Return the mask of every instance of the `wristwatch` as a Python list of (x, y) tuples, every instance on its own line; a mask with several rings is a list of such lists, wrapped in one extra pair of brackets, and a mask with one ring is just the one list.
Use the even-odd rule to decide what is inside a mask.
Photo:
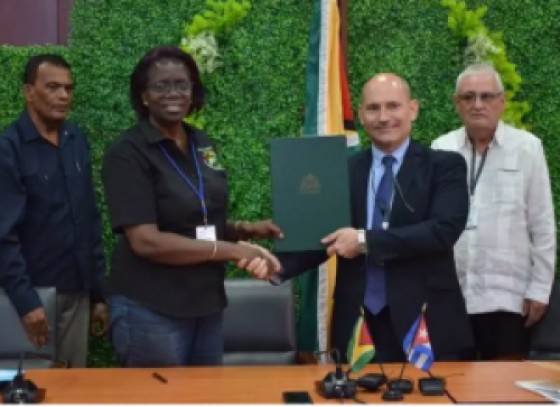
[(367, 247), (365, 230), (363, 229), (359, 229), (357, 230), (358, 236), (358, 246), (360, 253), (364, 254), (367, 253)]

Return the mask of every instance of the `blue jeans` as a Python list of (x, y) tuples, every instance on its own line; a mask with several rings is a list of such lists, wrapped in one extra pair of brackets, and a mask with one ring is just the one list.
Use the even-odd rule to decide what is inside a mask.
[(207, 316), (190, 318), (180, 318), (167, 316), (146, 308), (125, 296), (112, 296), (110, 300), (111, 320), (111, 329), (110, 334), (112, 343), (119, 362), (126, 367), (154, 367), (200, 365), (222, 365), (223, 347), (222, 311)]

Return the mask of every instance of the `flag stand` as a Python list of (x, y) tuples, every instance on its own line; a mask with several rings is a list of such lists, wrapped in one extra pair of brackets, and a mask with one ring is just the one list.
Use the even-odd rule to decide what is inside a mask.
[[(415, 329), (410, 342), (406, 351), (406, 358), (402, 366), (398, 379), (390, 380), (387, 384), (388, 390), (383, 395), (383, 400), (390, 401), (398, 401), (403, 399), (403, 394), (408, 394), (412, 392), (415, 384), (409, 379), (404, 379), (402, 376), (414, 345), (414, 343), (419, 331), (420, 323), (418, 323)], [(424, 314), (427, 307), (427, 303), (424, 303), (422, 307), (421, 314), (422, 316)], [(433, 382), (432, 383), (428, 382), (428, 388), (430, 384), (437, 386), (437, 383)], [(427, 378), (425, 379), (429, 380), (432, 378)]]
[(444, 378), (438, 377), (433, 376), (431, 372), (427, 371), (430, 377), (426, 378), (420, 378), (418, 382), (421, 393), (426, 396), (437, 396), (445, 394), (446, 388), (446, 383)]

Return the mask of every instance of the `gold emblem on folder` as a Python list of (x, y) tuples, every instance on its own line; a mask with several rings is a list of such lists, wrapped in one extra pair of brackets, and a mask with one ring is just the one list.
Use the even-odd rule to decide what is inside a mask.
[(299, 191), (301, 195), (313, 195), (321, 193), (321, 185), (319, 179), (314, 174), (309, 173), (301, 179), (300, 184)]

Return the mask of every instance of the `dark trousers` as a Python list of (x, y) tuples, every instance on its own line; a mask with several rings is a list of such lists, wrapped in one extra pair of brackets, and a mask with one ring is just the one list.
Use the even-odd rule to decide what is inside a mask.
[(481, 360), (494, 360), (498, 359), (511, 360), (520, 360), (526, 357), (529, 349), (530, 337), (531, 330), (524, 327), (525, 320), (522, 315), (515, 313), (502, 311), (478, 314), (471, 314), (470, 319), (475, 340), (476, 349), (478, 356)]
[(376, 352), (373, 362), (378, 363), (382, 363), (401, 362), (405, 361), (405, 355), (402, 346), (402, 338), (400, 342), (395, 333), (391, 320), (390, 309), (386, 306), (376, 315), (373, 314), (364, 307), (365, 316), (365, 320), (370, 332), (373, 342), (375, 346)]

